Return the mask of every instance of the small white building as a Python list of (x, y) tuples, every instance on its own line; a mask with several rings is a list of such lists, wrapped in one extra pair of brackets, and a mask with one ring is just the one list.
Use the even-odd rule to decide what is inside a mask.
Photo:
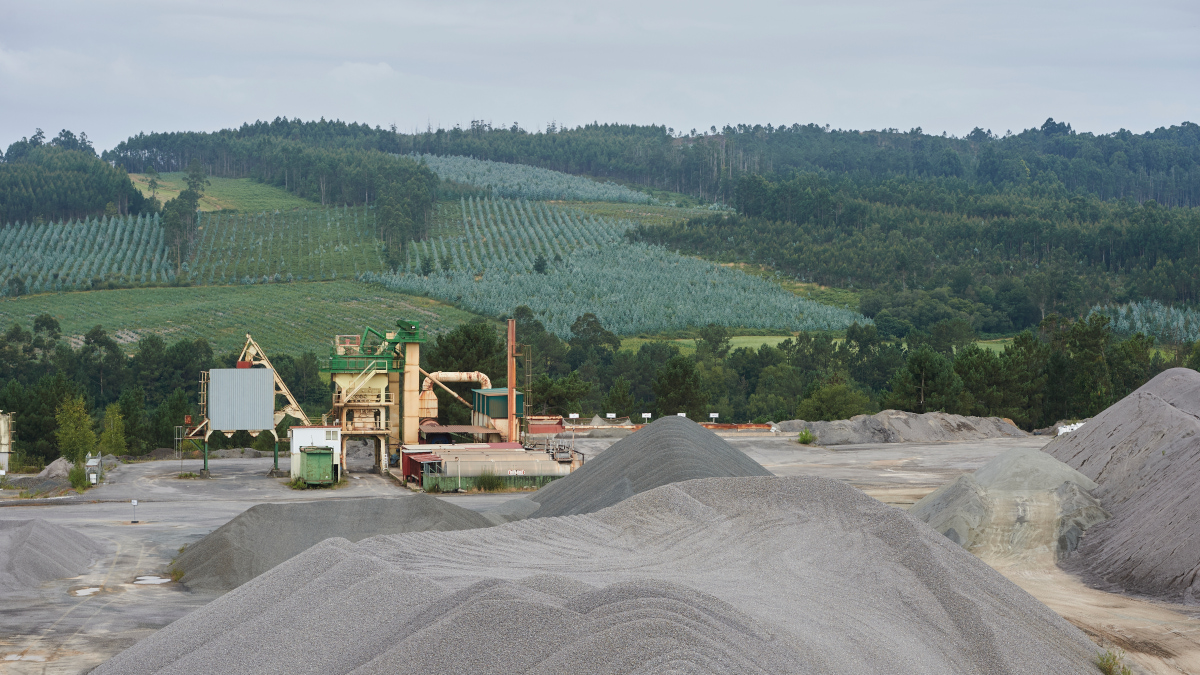
[(324, 447), (331, 447), (333, 451), (333, 463), (339, 474), (344, 470), (342, 451), (341, 430), (339, 426), (292, 426), (289, 431), (290, 445), (290, 475), (292, 479), (300, 477), (302, 463), (300, 456), (300, 448), (313, 446)]

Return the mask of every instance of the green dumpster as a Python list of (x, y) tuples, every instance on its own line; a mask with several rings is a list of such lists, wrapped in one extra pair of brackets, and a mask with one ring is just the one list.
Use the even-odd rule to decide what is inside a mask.
[(316, 446), (301, 447), (302, 475), (307, 484), (329, 485), (334, 483), (333, 456), (333, 448)]

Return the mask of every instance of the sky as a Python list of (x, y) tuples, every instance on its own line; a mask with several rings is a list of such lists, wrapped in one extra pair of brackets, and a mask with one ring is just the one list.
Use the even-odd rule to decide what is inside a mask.
[(1095, 134), (1127, 129), (1138, 132), (1200, 118), (1200, 3), (1195, 0), (986, 2), (843, 0), (835, 2), (668, 2), (617, 0), (572, 3), (537, 0), (409, 2), (311, 2), (307, 0), (12, 0), (0, 4), (0, 149), (41, 127), (52, 137), (62, 128), (86, 133), (100, 151), (142, 131), (211, 131), (278, 116), (355, 121), (407, 130), (468, 125), (474, 119), (537, 130), (551, 124), (574, 126), (594, 121), (664, 125), (684, 131), (736, 124), (826, 124), (843, 129), (919, 128), (962, 136), (977, 126), (1000, 133), (1041, 125), (1049, 116)]

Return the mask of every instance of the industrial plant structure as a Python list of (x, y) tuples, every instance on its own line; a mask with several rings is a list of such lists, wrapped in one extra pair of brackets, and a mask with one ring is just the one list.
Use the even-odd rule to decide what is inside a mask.
[[(512, 487), (536, 487), (571, 472), (582, 460), (574, 451), (560, 447), (533, 450), (524, 446), (520, 423), (524, 415), (524, 393), (517, 390), (515, 321), (508, 321), (506, 353), (507, 387), (493, 388), (491, 377), (481, 372), (427, 372), (420, 367), (420, 345), (426, 341), (417, 322), (399, 320), (395, 330), (380, 332), (368, 327), (361, 334), (337, 335), (322, 368), (332, 384), (331, 407), (321, 420), (309, 419), (250, 334), (235, 369), (214, 369), (201, 375), (201, 423), (188, 427), (186, 437), (203, 441), (205, 452), (204, 473), (208, 475), (208, 440), (215, 431), (231, 436), (236, 430), (271, 434), (276, 440), (275, 474), (278, 470), (278, 436), (274, 428), (288, 415), (302, 422), (289, 431), (290, 477), (296, 479), (313, 474), (315, 462), (332, 462), (330, 474), (334, 483), (347, 472), (346, 443), (352, 439), (367, 439), (374, 450), (373, 470), (425, 488), (446, 490), (472, 487), (480, 476), (493, 475)], [(439, 425), (439, 406), (435, 387), (440, 387), (472, 411), (470, 425)], [(475, 383), (470, 402), (450, 389), (446, 383)], [(470, 437), (469, 442), (455, 442), (455, 437)]]

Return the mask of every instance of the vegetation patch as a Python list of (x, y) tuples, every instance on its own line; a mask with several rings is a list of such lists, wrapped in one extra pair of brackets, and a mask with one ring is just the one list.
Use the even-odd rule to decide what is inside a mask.
[[(208, 212), (222, 210), (255, 213), (315, 208), (319, 204), (276, 187), (258, 182), (250, 178), (232, 178), (210, 177), (208, 185), (198, 203), (199, 210)], [(154, 197), (163, 202), (178, 197), (187, 187), (183, 171), (157, 174), (128, 174), (134, 185), (146, 197)], [(152, 189), (150, 185), (151, 178), (155, 180), (156, 186)]]
[(437, 335), (478, 317), (438, 301), (383, 291), (348, 280), (341, 281), (270, 284), (266, 285), (145, 288), (25, 296), (0, 300), (0, 324), (28, 324), (33, 318), (46, 313), (59, 319), (62, 333), (77, 345), (82, 345), (85, 333), (101, 324), (124, 349), (133, 350), (140, 338), (154, 333), (172, 341), (204, 338), (218, 354), (238, 350), (244, 344), (247, 331), (270, 353), (300, 353), (327, 345), (335, 334), (360, 331), (365, 326), (388, 327), (399, 317), (419, 321), (427, 334)]

